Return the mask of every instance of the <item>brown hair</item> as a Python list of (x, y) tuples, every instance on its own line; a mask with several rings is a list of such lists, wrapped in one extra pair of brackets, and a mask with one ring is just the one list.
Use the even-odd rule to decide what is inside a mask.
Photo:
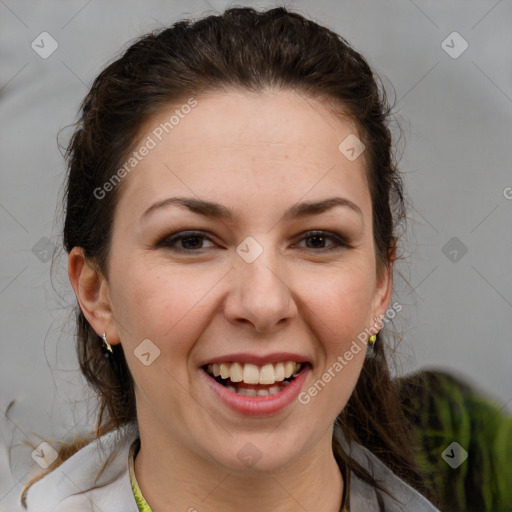
[[(394, 160), (389, 122), (391, 110), (381, 83), (364, 58), (336, 33), (284, 8), (280, 7), (261, 12), (248, 8), (232, 8), (217, 16), (209, 16), (194, 22), (185, 19), (168, 28), (144, 36), (137, 41), (119, 58), (106, 67), (96, 79), (81, 106), (81, 115), (67, 150), (68, 172), (65, 193), (64, 247), (68, 254), (76, 246), (83, 248), (85, 256), (105, 276), (109, 275), (108, 259), (112, 235), (112, 221), (123, 183), (109, 192), (106, 200), (97, 200), (93, 192), (111, 178), (133, 148), (143, 124), (163, 107), (208, 92), (241, 89), (259, 92), (267, 88), (292, 90), (310, 98), (326, 99), (341, 107), (340, 115), (345, 115), (356, 122), (366, 147), (367, 175), (372, 203), (374, 240), (379, 271), (392, 263), (397, 240), (396, 229), (404, 217), (404, 199), (401, 179)], [(393, 472), (425, 494), (421, 477), (415, 467), (408, 430), (386, 360), (386, 349), (380, 333), (374, 347), (374, 355), (366, 359), (360, 377), (348, 403), (337, 419), (347, 439), (357, 441), (379, 457)], [(99, 397), (100, 407), (96, 430), (96, 437), (137, 418), (132, 378), (125, 360), (121, 343), (113, 347), (113, 356), (109, 361), (103, 357), (101, 340), (77, 307), (77, 348), (81, 371)], [(373, 477), (353, 460), (333, 441), (334, 453), (350, 470), (381, 491), (385, 491)], [(74, 452), (68, 445), (66, 457)], [(22, 503), (30, 484), (23, 490)]]

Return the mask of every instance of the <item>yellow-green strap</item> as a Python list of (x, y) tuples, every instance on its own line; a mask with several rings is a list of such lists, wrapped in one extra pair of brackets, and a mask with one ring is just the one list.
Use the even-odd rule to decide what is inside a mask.
[(140, 512), (153, 512), (143, 496), (141, 491), (136, 480), (134, 470), (134, 459), (135, 453), (138, 448), (139, 444), (139, 438), (132, 445), (130, 450), (129, 461), (129, 465), (131, 485), (138, 508)]

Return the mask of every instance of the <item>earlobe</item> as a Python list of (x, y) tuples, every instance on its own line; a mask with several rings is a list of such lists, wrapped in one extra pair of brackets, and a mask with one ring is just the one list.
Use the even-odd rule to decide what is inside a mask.
[(89, 323), (99, 336), (104, 332), (109, 333), (109, 344), (116, 344), (117, 332), (114, 325), (112, 311), (108, 289), (108, 283), (105, 278), (97, 268), (90, 262), (86, 259), (82, 248), (78, 247), (74, 247), (69, 255), (68, 262), (68, 275), (78, 301), (80, 307), (84, 315)]

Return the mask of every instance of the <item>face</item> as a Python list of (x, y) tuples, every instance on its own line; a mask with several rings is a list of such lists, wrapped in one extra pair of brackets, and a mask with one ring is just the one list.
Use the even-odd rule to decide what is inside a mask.
[[(229, 469), (244, 468), (243, 450), (261, 454), (259, 469), (274, 470), (312, 452), (327, 435), (354, 388), (365, 357), (365, 346), (348, 361), (344, 356), (360, 333), (375, 324), (374, 317), (386, 312), (391, 286), (389, 273), (378, 274), (372, 228), (372, 207), (365, 172), (365, 153), (351, 162), (337, 147), (348, 135), (360, 135), (353, 121), (332, 115), (322, 103), (292, 92), (262, 93), (229, 92), (196, 97), (197, 104), (159, 140), (154, 131), (181, 107), (174, 105), (154, 116), (141, 132), (136, 149), (151, 137), (157, 143), (124, 179), (120, 199), (115, 212), (108, 281), (103, 286), (113, 316), (96, 331), (106, 331), (111, 344), (121, 342), (135, 382), (139, 424), (166, 434), (179, 449)], [(234, 381), (239, 370), (243, 378), (272, 382), (291, 366), (287, 361), (303, 362), (302, 369), (290, 384), (223, 386), (204, 370), (227, 371)], [(307, 392), (327, 371), (332, 377), (314, 392)], [(263, 391), (277, 386), (278, 392), (265, 397)], [(341, 356), (345, 362), (341, 370), (335, 364)], [(175, 198), (185, 199), (180, 202), (157, 203)], [(311, 204), (335, 200), (313, 209)]]

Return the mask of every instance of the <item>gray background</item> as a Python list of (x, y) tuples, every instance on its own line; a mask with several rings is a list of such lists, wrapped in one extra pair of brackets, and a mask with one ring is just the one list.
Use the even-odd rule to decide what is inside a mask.
[[(339, 32), (361, 52), (382, 77), (393, 100), (392, 84), (397, 94), (396, 115), (403, 130), (401, 167), (410, 199), (407, 232), (403, 245), (405, 257), (397, 270), (395, 299), (405, 306), (395, 326), (404, 338), (397, 351), (399, 373), (426, 367), (448, 368), (465, 377), (509, 411), (512, 401), (510, 366), (512, 359), (512, 233), (512, 137), (512, 1), (319, 1), (287, 2), (288, 6)], [(36, 433), (51, 439), (67, 438), (94, 425), (94, 401), (79, 374), (74, 351), (72, 313), (74, 295), (67, 279), (65, 253), (58, 262), (53, 287), (50, 278), (50, 262), (45, 259), (60, 243), (56, 206), (65, 170), (56, 140), (57, 133), (75, 120), (78, 105), (97, 74), (128, 41), (141, 34), (184, 17), (223, 11), (226, 1), (194, 1), (102, 2), (95, 0), (37, 2), (0, 0), (0, 160), (1, 164), (0, 217), (2, 237), (0, 283), (1, 323), (0, 392), (0, 511), (13, 511), (24, 481), (39, 469), (24, 442), (40, 443)], [(58, 42), (58, 49), (44, 60), (30, 46), (45, 30)], [(469, 43), (466, 52), (452, 59), (441, 44), (455, 30)], [(228, 5), (271, 6), (269, 2), (241, 2)], [(462, 40), (446, 40), (455, 52), (461, 49)], [(69, 128), (60, 133), (63, 144), (71, 132)]]

